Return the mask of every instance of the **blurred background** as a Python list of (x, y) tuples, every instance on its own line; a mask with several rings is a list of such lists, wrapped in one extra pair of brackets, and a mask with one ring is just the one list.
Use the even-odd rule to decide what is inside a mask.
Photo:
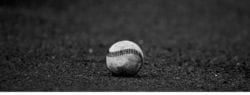
[[(250, 9), (248, 0), (143, 0), (0, 0), (0, 7), (0, 90), (3, 91), (249, 91), (250, 87), (249, 79), (250, 75), (250, 45), (248, 41), (250, 40)], [(118, 40), (129, 40), (134, 41), (140, 45), (145, 54), (145, 63), (137, 77), (124, 78), (111, 76), (105, 65), (105, 57), (109, 47)]]

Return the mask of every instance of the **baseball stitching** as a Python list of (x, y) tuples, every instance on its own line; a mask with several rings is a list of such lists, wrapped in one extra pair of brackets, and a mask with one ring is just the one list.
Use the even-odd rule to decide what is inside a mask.
[(127, 54), (132, 54), (139, 55), (139, 56), (142, 60), (143, 57), (141, 53), (134, 49), (126, 49), (122, 50), (113, 52), (109, 52), (107, 55), (107, 57), (111, 57), (120, 56)]

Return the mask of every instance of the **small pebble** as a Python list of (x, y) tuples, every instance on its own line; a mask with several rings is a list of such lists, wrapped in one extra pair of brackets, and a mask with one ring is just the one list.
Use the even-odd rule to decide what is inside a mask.
[(215, 74), (215, 77), (219, 76), (217, 75), (219, 74)]
[(144, 42), (143, 40), (139, 40), (138, 42), (141, 46)]
[(89, 51), (89, 53), (93, 53), (93, 49), (91, 48), (87, 51)]
[(55, 59), (55, 56), (52, 56), (52, 59)]

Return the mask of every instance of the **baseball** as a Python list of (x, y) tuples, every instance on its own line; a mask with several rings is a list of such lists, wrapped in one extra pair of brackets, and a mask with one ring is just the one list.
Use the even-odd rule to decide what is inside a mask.
[(114, 44), (109, 48), (109, 52), (106, 57), (106, 64), (108, 69), (115, 75), (123, 75), (128, 76), (137, 74), (137, 73), (140, 69), (143, 63), (143, 53), (140, 47), (135, 43), (131, 41), (123, 40), (125, 41), (119, 41)]

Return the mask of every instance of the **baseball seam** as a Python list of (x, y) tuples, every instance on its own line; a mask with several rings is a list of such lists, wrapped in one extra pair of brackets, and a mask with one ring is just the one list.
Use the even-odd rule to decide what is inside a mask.
[(142, 54), (138, 51), (134, 49), (126, 49), (122, 50), (113, 52), (109, 52), (107, 55), (107, 57), (111, 57), (122, 56), (126, 54), (132, 54), (139, 55), (140, 58), (143, 58)]

